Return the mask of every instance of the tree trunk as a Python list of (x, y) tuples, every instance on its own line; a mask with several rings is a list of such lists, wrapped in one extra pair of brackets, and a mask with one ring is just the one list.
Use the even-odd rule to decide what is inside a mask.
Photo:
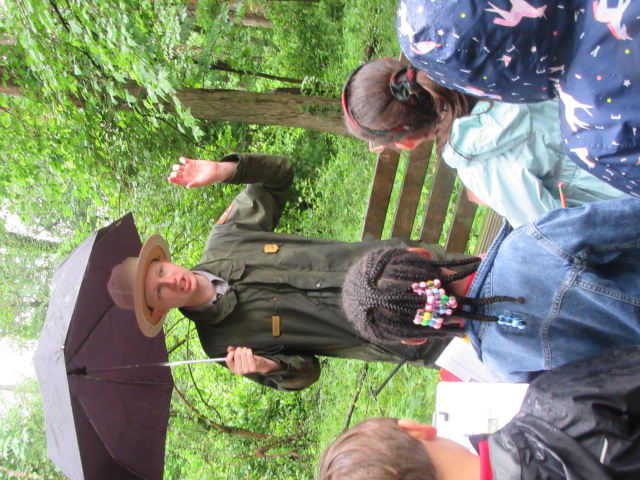
[[(13, 79), (9, 78), (6, 85), (0, 83), (0, 93), (3, 94), (13, 96), (23, 96), (18, 85), (10, 83)], [(6, 70), (2, 67), (0, 67), (0, 77)]]
[(6, 473), (6, 474), (14, 477), (25, 478), (33, 479), (37, 478), (35, 475), (27, 472), (23, 472), (10, 469), (3, 466), (0, 466), (0, 471)]
[(339, 100), (335, 98), (326, 98), (280, 93), (259, 93), (229, 90), (189, 89), (182, 89), (175, 92), (184, 107), (190, 109), (193, 116), (198, 119), (219, 122), (223, 121), (267, 125), (276, 125), (314, 130), (343, 135), (347, 135), (342, 119)]
[[(176, 91), (175, 95), (185, 108), (189, 109), (194, 118), (214, 122), (235, 122), (249, 124), (272, 125), (308, 129), (347, 136), (347, 131), (343, 123), (339, 98), (316, 97), (278, 93), (260, 93), (230, 90), (182, 88)], [(0, 65), (0, 77), (6, 76), (6, 85), (0, 85), (0, 92), (9, 95), (21, 95), (20, 88), (16, 83), (10, 72)], [(130, 94), (140, 100), (146, 97), (146, 90), (131, 82), (126, 86)], [(75, 105), (82, 106), (82, 99), (70, 98)], [(166, 104), (167, 109), (173, 113), (172, 104)], [(127, 108), (124, 102), (119, 108)]]
[(14, 36), (8, 33), (1, 33), (0, 36), (0, 44), (5, 45), (16, 45), (16, 41)]
[[(274, 27), (273, 23), (265, 16), (266, 12), (263, 6), (257, 3), (248, 4), (245, 8), (245, 14), (241, 16), (237, 16), (231, 12), (235, 4), (238, 3), (237, 0), (232, 0), (227, 3), (229, 3), (229, 19), (244, 26), (246, 26), (273, 29)], [(187, 11), (191, 16), (194, 16), (196, 11), (198, 0), (188, 0)], [(318, 0), (310, 0), (314, 2)]]

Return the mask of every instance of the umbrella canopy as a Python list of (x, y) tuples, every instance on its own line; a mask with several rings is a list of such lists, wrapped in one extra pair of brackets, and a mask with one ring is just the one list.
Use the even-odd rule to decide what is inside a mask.
[(132, 215), (128, 214), (111, 225), (93, 233), (71, 254), (55, 272), (46, 319), (34, 357), (34, 361), (44, 407), (48, 455), (69, 479), (162, 479), (165, 442), (173, 380), (168, 367), (118, 368), (113, 367), (168, 361), (163, 333), (150, 339), (139, 331), (134, 312), (117, 308), (109, 295), (106, 287), (112, 268), (129, 256), (137, 256), (142, 246)]

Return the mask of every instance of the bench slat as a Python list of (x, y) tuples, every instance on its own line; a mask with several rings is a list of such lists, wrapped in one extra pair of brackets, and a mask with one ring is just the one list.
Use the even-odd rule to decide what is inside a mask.
[(467, 246), (478, 205), (468, 200), (465, 186), (458, 196), (455, 209), (453, 222), (449, 231), (445, 245), (445, 249), (449, 252), (460, 253), (464, 253)]
[[(452, 221), (446, 232), (445, 248), (451, 252), (466, 252), (470, 235), (478, 206), (467, 198), (467, 189), (463, 188), (459, 194), (454, 195), (456, 172), (438, 158), (420, 231), (419, 239), (426, 244), (439, 244), (451, 202), (455, 202)], [(416, 214), (434, 146), (432, 142), (422, 144), (410, 154), (402, 183), (402, 188), (394, 212), (391, 237), (399, 237), (410, 238)], [(398, 170), (400, 152), (393, 150), (386, 150), (378, 155), (370, 196), (362, 232), (363, 239), (368, 235), (378, 238), (382, 238), (386, 217), (391, 210), (390, 205), (393, 186)], [(502, 217), (489, 208), (485, 214), (475, 249), (476, 253), (486, 252), (502, 225)]]
[(378, 155), (374, 175), (371, 191), (361, 237), (363, 240), (367, 234), (379, 238), (383, 237), (382, 236), (386, 215), (389, 207), (390, 198), (399, 161), (400, 152), (386, 149)]
[(503, 224), (504, 218), (492, 209), (487, 209), (483, 221), (476, 244), (474, 252), (475, 256), (481, 253), (487, 252), (493, 241), (501, 229)]
[(409, 238), (411, 235), (420, 198), (426, 174), (430, 161), (433, 142), (424, 142), (415, 149), (410, 152), (402, 187), (395, 214), (391, 235), (394, 238), (400, 237)]
[(442, 231), (448, 208), (450, 202), (456, 176), (454, 171), (440, 160), (439, 160), (436, 167), (426, 210), (423, 219), (420, 236), (420, 240), (427, 244), (439, 244)]

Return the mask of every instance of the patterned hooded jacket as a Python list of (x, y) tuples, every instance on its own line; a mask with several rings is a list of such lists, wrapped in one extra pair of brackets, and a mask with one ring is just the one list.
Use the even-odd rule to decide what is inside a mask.
[(565, 0), (400, 0), (397, 15), (397, 33), (402, 50), (413, 65), (424, 71), (438, 84), (475, 96), (511, 103), (540, 102), (556, 96), (560, 99), (559, 120), (567, 154), (579, 166), (628, 194), (640, 196), (640, 95), (637, 87), (640, 83), (640, 2), (628, 0), (569, 1)]

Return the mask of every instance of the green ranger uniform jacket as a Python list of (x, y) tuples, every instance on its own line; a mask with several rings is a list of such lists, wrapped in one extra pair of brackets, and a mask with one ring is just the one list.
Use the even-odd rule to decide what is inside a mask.
[[(232, 154), (219, 161), (237, 162), (237, 170), (226, 183), (247, 185), (213, 227), (200, 263), (191, 270), (208, 272), (227, 281), (230, 289), (201, 311), (180, 310), (195, 323), (203, 349), (212, 358), (226, 356), (228, 346), (253, 348), (254, 354), (278, 361), (285, 369), (267, 374), (251, 374), (246, 376), (264, 385), (282, 390), (299, 390), (315, 382), (319, 378), (320, 368), (316, 355), (378, 361), (398, 362), (405, 358), (411, 364), (433, 367), (435, 360), (448, 343), (448, 339), (432, 340), (421, 346), (376, 346), (359, 337), (342, 311), (339, 296), (346, 271), (365, 252), (383, 244), (411, 246), (424, 246), (416, 242), (398, 239), (352, 243), (289, 234), (273, 233), (288, 198), (293, 178), (293, 171), (289, 160), (279, 156), (248, 154)], [(444, 248), (438, 246), (429, 247), (436, 259), (445, 258)]]

